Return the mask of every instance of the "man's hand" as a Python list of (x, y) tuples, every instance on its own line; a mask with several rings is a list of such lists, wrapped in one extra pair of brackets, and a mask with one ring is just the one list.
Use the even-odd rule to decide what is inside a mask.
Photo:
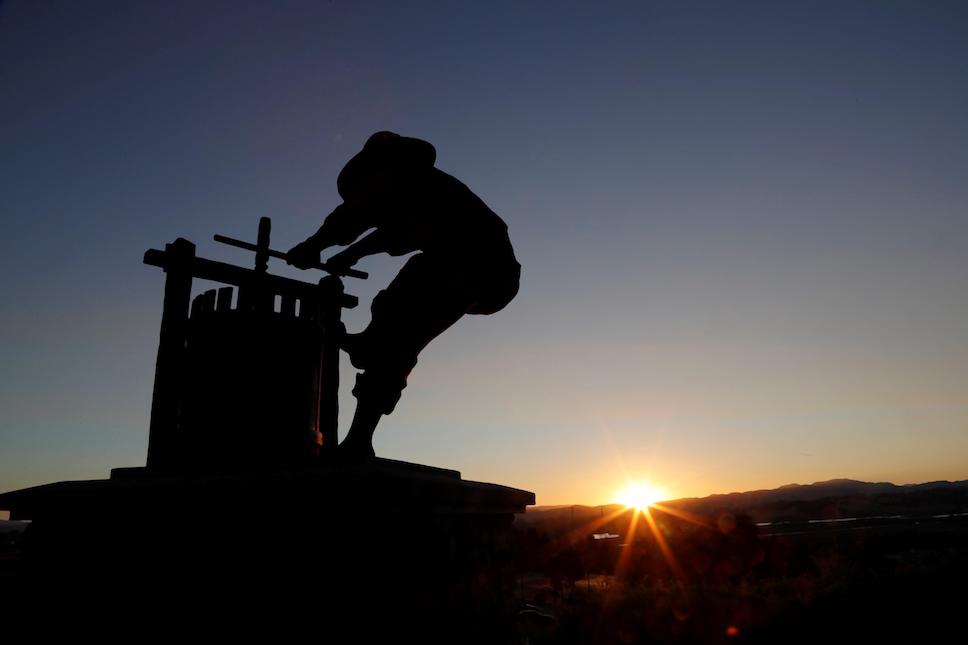
[(338, 275), (343, 273), (357, 263), (360, 258), (352, 247), (348, 247), (327, 259), (325, 263), (331, 272)]
[(308, 239), (291, 248), (286, 255), (286, 259), (287, 263), (301, 269), (308, 269), (320, 263), (320, 247), (313, 239)]

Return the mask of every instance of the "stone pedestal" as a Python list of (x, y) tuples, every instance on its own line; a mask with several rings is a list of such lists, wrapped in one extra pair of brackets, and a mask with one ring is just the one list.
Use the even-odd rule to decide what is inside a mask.
[(35, 608), (70, 598), (69, 608), (110, 620), (138, 617), (142, 623), (168, 627), (186, 623), (214, 626), (245, 620), (287, 625), (319, 624), (319, 631), (344, 634), (358, 642), (401, 637), (458, 642), (501, 642), (513, 629), (513, 515), (534, 502), (534, 493), (496, 485), (462, 480), (458, 472), (377, 458), (368, 464), (214, 476), (156, 478), (143, 469), (115, 469), (111, 479), (55, 483), (0, 495), (0, 509), (10, 510), (12, 518), (34, 520), (28, 531), (23, 577), (25, 606)]

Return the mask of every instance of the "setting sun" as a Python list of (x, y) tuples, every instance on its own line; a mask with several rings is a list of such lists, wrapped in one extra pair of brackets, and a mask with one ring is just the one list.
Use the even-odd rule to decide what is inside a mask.
[(617, 493), (618, 502), (628, 507), (644, 510), (653, 504), (661, 500), (665, 497), (665, 492), (661, 489), (647, 482), (629, 482), (624, 488), (620, 489)]

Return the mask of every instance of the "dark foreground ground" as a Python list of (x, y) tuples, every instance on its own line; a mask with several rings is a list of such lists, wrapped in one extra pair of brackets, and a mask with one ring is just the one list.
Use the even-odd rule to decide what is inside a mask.
[[(776, 527), (737, 526), (732, 517), (713, 528), (667, 520), (659, 511), (652, 514), (660, 540), (647, 522), (640, 521), (636, 532), (643, 534), (630, 545), (620, 539), (577, 542), (548, 549), (553, 554), (537, 572), (521, 578), (520, 592), (524, 600), (544, 610), (531, 614), (531, 643), (802, 643), (949, 642), (964, 630), (963, 612), (968, 600), (968, 517), (857, 520)], [(553, 544), (553, 540), (534, 532), (529, 537), (536, 543)]]
[[(647, 517), (627, 513), (610, 519), (604, 531), (600, 521), (568, 527), (519, 524), (515, 536), (514, 564), (487, 626), (491, 637), (514, 643), (789, 643), (960, 642), (968, 596), (968, 516), (953, 514), (946, 517), (851, 519), (838, 522), (809, 522), (760, 527), (740, 516), (683, 519), (655, 510)], [(0, 521), (0, 608), (17, 607), (18, 592), (29, 584), (23, 561), (23, 524)], [(54, 620), (67, 601), (56, 589), (48, 589), (49, 617)], [(454, 642), (472, 642), (481, 625), (469, 625), (453, 633)], [(361, 613), (377, 621), (387, 612), (375, 605)], [(16, 622), (16, 616), (0, 614), (6, 629)], [(620, 536), (596, 540), (589, 536), (595, 532)], [(260, 524), (252, 530), (272, 532), (272, 524)], [(435, 621), (432, 610), (425, 619)]]

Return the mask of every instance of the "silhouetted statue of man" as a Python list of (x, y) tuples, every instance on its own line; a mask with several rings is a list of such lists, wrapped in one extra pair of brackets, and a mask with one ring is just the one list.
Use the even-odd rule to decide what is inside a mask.
[[(392, 412), (423, 347), (466, 314), (492, 314), (504, 308), (517, 294), (521, 268), (514, 255), (505, 222), (463, 183), (434, 167), (436, 151), (429, 142), (382, 131), (370, 136), (362, 150), (345, 165), (336, 182), (343, 201), (325, 220), (317, 232), (288, 251), (289, 263), (302, 268), (319, 261), (320, 251), (334, 245), (351, 245), (326, 261), (331, 267), (348, 268), (365, 256), (382, 253), (398, 256), (416, 251), (393, 280), (371, 303), (372, 320), (362, 333), (344, 335), (341, 345), (359, 372), (353, 392), (358, 404), (349, 432), (339, 448), (340, 458), (363, 459), (375, 456), (371, 439), (381, 416)], [(357, 241), (363, 232), (375, 229)]]

